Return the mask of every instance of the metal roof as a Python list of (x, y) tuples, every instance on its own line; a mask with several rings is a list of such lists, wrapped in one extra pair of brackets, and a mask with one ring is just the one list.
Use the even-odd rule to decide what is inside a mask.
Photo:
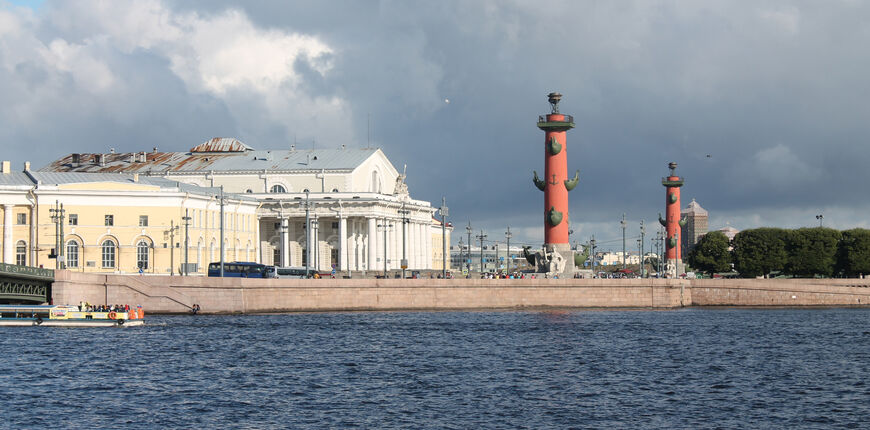
[(23, 172), (18, 172), (0, 173), (0, 185), (24, 185), (29, 186), (33, 185), (33, 181)]
[(708, 212), (704, 209), (693, 199), (686, 208), (681, 211), (681, 213), (685, 214), (704, 215), (708, 215)]
[(194, 153), (211, 152), (242, 152), (254, 150), (254, 149), (234, 138), (223, 138), (215, 137), (205, 142), (190, 149), (190, 152)]
[[(244, 152), (165, 152), (98, 154), (70, 154), (39, 169), (40, 172), (75, 172), (176, 173), (217, 171), (221, 172), (234, 171), (288, 171), (353, 170), (379, 150), (375, 148), (345, 148), (341, 149), (289, 150), (244, 150)], [(78, 158), (78, 162), (74, 164), (74, 158)]]
[[(160, 177), (139, 176), (137, 181), (132, 174), (110, 173), (55, 172), (30, 172), (33, 177), (38, 180), (40, 185), (57, 185), (79, 183), (112, 182), (158, 186), (163, 189), (170, 189), (177, 188), (182, 192), (210, 196), (220, 195), (220, 188), (214, 187), (204, 187), (171, 180)], [(0, 174), (0, 185), (26, 185), (31, 186), (35, 185), (32, 179), (25, 172), (14, 172), (7, 174)], [(256, 201), (255, 198), (239, 194), (224, 193), (236, 199)]]

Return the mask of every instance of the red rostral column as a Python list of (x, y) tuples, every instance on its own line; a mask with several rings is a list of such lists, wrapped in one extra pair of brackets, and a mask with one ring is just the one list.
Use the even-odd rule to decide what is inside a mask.
[(675, 276), (681, 273), (683, 269), (681, 254), (681, 241), (680, 239), (681, 227), (686, 224), (686, 220), (681, 219), (680, 188), (684, 183), (684, 179), (676, 175), (675, 170), (678, 164), (674, 162), (670, 162), (668, 165), (670, 169), (670, 174), (667, 178), (662, 178), (662, 185), (666, 187), (666, 219), (663, 220), (659, 213), (659, 221), (666, 229), (666, 261), (668, 265), (667, 272), (670, 276)]
[[(540, 117), (536, 126), (545, 132), (544, 148), (545, 156), (545, 167), (543, 181), (538, 176), (536, 171), (534, 175), (534, 183), (540, 190), (544, 191), (545, 229), (545, 246), (549, 251), (570, 252), (569, 235), (569, 202), (568, 193), (579, 183), (579, 170), (572, 178), (568, 179), (566, 131), (575, 127), (572, 115), (566, 115), (559, 113), (558, 104), (562, 95), (558, 93), (549, 93), (548, 99), (551, 106), (551, 113)], [(563, 258), (569, 259), (573, 270), (573, 257), (563, 253)]]

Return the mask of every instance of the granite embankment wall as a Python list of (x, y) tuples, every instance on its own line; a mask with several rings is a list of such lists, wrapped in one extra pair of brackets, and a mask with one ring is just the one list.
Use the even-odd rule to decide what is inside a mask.
[(593, 279), (528, 279), (516, 280), (451, 279), (323, 279), (315, 280), (218, 278), (88, 274), (58, 270), (52, 293), (54, 303), (78, 303), (83, 300), (93, 303), (141, 304), (150, 313), (183, 313), (195, 302), (206, 313), (254, 313), (300, 311), (415, 310), (547, 308), (675, 308), (685, 306), (866, 306), (870, 301), (870, 280), (751, 280)]
[(692, 304), (698, 306), (870, 306), (870, 279), (700, 279), (691, 281), (692, 297)]

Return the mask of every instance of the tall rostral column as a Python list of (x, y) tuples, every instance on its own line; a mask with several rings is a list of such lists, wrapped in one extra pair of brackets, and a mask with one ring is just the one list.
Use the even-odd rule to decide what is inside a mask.
[(666, 255), (665, 257), (667, 265), (666, 272), (668, 276), (675, 277), (684, 272), (684, 268), (681, 256), (681, 242), (680, 237), (681, 227), (686, 226), (686, 220), (681, 218), (680, 188), (684, 183), (684, 179), (676, 175), (675, 170), (678, 164), (674, 162), (670, 162), (668, 166), (670, 170), (670, 174), (667, 178), (662, 178), (662, 185), (666, 187), (666, 219), (663, 220), (659, 213), (659, 221), (666, 229)]
[(545, 160), (544, 179), (542, 181), (534, 171), (534, 184), (544, 192), (544, 227), (545, 239), (544, 250), (535, 258), (537, 271), (555, 274), (574, 273), (574, 259), (569, 240), (569, 203), (568, 192), (575, 188), (579, 181), (579, 169), (572, 178), (568, 178), (566, 132), (575, 126), (571, 115), (560, 114), (558, 105), (562, 95), (554, 92), (548, 95), (552, 113), (539, 117), (537, 126), (545, 132), (544, 146)]

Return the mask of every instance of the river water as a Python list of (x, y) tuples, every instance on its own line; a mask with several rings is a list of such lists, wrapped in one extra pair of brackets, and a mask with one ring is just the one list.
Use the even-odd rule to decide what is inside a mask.
[(565, 311), (326, 313), (231, 316), (147, 316), (147, 327), (111, 328), (0, 328), (0, 428), (456, 428), (868, 428), (870, 421), (870, 309), (689, 309), (670, 311)]

